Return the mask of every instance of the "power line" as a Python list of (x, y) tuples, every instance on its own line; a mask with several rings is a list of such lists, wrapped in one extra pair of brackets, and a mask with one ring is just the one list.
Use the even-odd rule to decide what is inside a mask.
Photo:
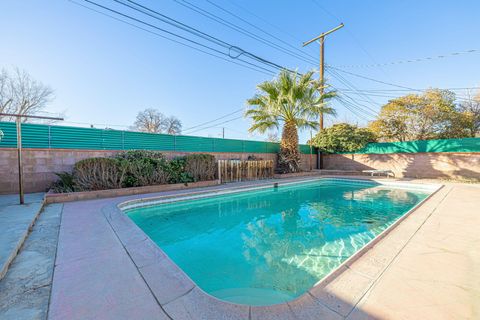
[(217, 58), (236, 65), (265, 74), (271, 76), (276, 74), (269, 70), (265, 72), (265, 69), (261, 70), (259, 66), (257, 67), (246, 65), (223, 57), (190, 45), (182, 42), (163, 35), (159, 33), (153, 31), (134, 24), (119, 18), (113, 16), (90, 7), (84, 5), (73, 0), (67, 0), (72, 3), (79, 6), (110, 18), (128, 25), (130, 26), (162, 38), (181, 45), (203, 53)]
[(375, 82), (387, 85), (410, 90), (415, 90), (415, 89), (408, 87), (391, 83), (375, 79), (361, 75), (347, 71), (331, 66), (327, 66), (328, 69), (333, 69), (338, 71), (344, 73), (357, 77), (361, 78)]
[(238, 32), (258, 41), (266, 45), (274, 48), (288, 55), (295, 57), (308, 63), (313, 64), (313, 60), (309, 60), (309, 58), (305, 58), (295, 53), (290, 50), (278, 45), (271, 41), (255, 34), (246, 29), (232, 23), (194, 4), (185, 0), (172, 0), (177, 3), (210, 19), (214, 21)]
[[(239, 59), (240, 56), (243, 55), (262, 63), (270, 67), (280, 70), (287, 70), (292, 73), (295, 72), (284, 67), (265, 59), (258, 56), (250, 52), (244, 50), (236, 46), (232, 45), (229, 54), (213, 48), (199, 42), (190, 39), (154, 25), (150, 23), (144, 21), (133, 17), (118, 11), (102, 5), (90, 0), (82, 0), (84, 1), (108, 11), (112, 12), (116, 14), (155, 29), (186, 41), (213, 51), (220, 54), (227, 56), (233, 59), (237, 59), (243, 62), (254, 66), (258, 68), (262, 68), (271, 73), (271, 71), (247, 61)], [(234, 57), (230, 54), (232, 49), (240, 53)]]
[[(118, 0), (114, 0), (114, 1), (130, 8), (137, 11), (145, 14), (151, 17), (179, 28), (190, 33), (201, 37), (206, 40), (216, 43), (220, 43), (222, 47), (229, 49), (228, 57), (236, 59), (243, 55), (248, 56), (253, 59), (261, 62), (270, 66), (270, 67), (274, 67), (280, 70), (284, 69), (289, 70), (284, 67), (270, 61), (262, 58), (252, 53), (242, 49), (232, 44), (226, 42), (192, 27), (172, 18), (171, 18), (145, 6), (139, 4), (131, 0), (127, 0), (131, 3), (148, 11), (153, 13), (159, 16), (155, 16), (137, 8), (131, 6), (123, 2)], [(232, 52), (238, 53), (234, 56), (232, 56)], [(89, 0), (83, 0), (89, 2)], [(161, 18), (157, 17), (160, 16)]]
[(211, 126), (200, 128), (193, 131), (191, 131), (187, 134), (191, 134), (196, 132), (205, 130), (211, 128), (218, 127), (220, 125), (227, 123), (243, 118), (243, 115), (241, 116), (227, 120), (223, 122), (215, 124)]
[(222, 11), (242, 21), (252, 27), (284, 44), (293, 49), (299, 52), (300, 54), (305, 55), (315, 60), (317, 58), (312, 55), (307, 53), (306, 53), (297, 47), (293, 46), (289, 43), (278, 37), (268, 32), (252, 23), (232, 12), (226, 9), (214, 2), (210, 0), (206, 0), (206, 1)]
[(480, 49), (471, 49), (468, 50), (453, 52), (446, 54), (439, 55), (420, 58), (408, 59), (400, 60), (389, 62), (384, 63), (366, 64), (344, 65), (334, 66), (340, 68), (365, 68), (378, 67), (394, 65), (401, 64), (413, 63), (430, 61), (438, 59), (442, 59), (456, 56), (463, 55), (480, 52)]
[[(357, 91), (366, 92), (406, 92), (411, 91), (413, 90), (407, 89), (357, 89)], [(459, 91), (462, 90), (479, 90), (480, 88), (480, 87), (459, 87), (451, 88), (445, 87), (447, 88), (438, 88), (441, 90)], [(432, 89), (434, 88), (426, 88), (422, 89), (415, 89), (415, 91), (427, 91)], [(350, 89), (338, 89), (341, 90), (346, 90), (348, 91)]]
[[(362, 44), (360, 40), (350, 31), (348, 27), (346, 29), (347, 34), (353, 39), (355, 43), (367, 56), (374, 64), (378, 64), (375, 58), (366, 49)], [(338, 22), (342, 22), (340, 18), (328, 10), (323, 6), (316, 0), (312, 0), (316, 5), (328, 15)], [(380, 69), (385, 76), (390, 79), (390, 77), (383, 68), (380, 67)]]
[[(373, 104), (377, 104), (376, 102), (371, 99), (365, 94), (364, 94), (357, 89), (353, 84), (341, 75), (336, 72), (337, 71), (331, 70), (327, 70), (331, 75), (343, 84), (344, 84), (352, 90), (362, 95)], [(343, 91), (337, 88), (337, 90), (344, 93), (345, 95), (345, 91)], [(370, 108), (371, 111), (376, 112), (375, 110), (371, 109)]]
[(237, 3), (236, 1), (228, 0), (230, 3), (251, 15), (259, 20), (272, 27), (278, 31), (283, 35), (287, 35), (289, 36), (300, 43), (304, 41), (303, 40), (296, 36), (272, 23), (260, 16), (251, 11)]
[(188, 131), (195, 128), (200, 127), (205, 125), (222, 119), (242, 111), (245, 109), (241, 108), (239, 109), (234, 111), (218, 118), (202, 123), (185, 129), (182, 131)]

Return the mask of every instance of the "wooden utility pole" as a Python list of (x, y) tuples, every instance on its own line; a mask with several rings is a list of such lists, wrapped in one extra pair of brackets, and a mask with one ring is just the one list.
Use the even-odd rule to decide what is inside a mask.
[(22, 149), (22, 141), (21, 122), (22, 118), (33, 118), (37, 119), (58, 120), (65, 120), (62, 118), (50, 117), (36, 116), (17, 114), (4, 113), (0, 113), (0, 116), (16, 117), (16, 124), (17, 146), (18, 172), (19, 196), (19, 203), (24, 205), (24, 195), (23, 172)]
[[(325, 38), (327, 35), (336, 31), (343, 27), (344, 25), (342, 22), (340, 25), (328, 31), (323, 33), (316, 37), (308, 41), (303, 43), (303, 47), (304, 47), (313, 42), (317, 41), (320, 45), (319, 69), (319, 81), (320, 85), (319, 90), (320, 95), (323, 96), (324, 92), (324, 69), (325, 65), (324, 60), (324, 46)], [(319, 131), (322, 131), (324, 128), (324, 117), (323, 113), (320, 113), (319, 118)]]

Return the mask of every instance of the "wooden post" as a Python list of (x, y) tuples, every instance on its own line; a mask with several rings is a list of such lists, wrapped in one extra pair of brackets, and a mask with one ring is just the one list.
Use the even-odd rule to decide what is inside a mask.
[(22, 152), (22, 144), (21, 123), (21, 118), (17, 116), (16, 120), (17, 140), (17, 144), (18, 166), (18, 172), (19, 194), (19, 198), (20, 204), (24, 204), (24, 196), (23, 177), (23, 173)]
[(220, 161), (222, 160), (218, 160), (217, 163), (217, 171), (218, 177), (217, 177), (220, 183), (222, 182), (221, 179), (221, 166)]

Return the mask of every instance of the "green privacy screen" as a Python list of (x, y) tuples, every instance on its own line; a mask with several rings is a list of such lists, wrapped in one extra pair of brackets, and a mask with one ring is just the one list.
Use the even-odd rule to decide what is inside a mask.
[(461, 139), (424, 140), (401, 142), (371, 143), (354, 153), (357, 154), (377, 154), (400, 153), (436, 152), (480, 152), (480, 138), (463, 138)]
[[(84, 149), (103, 150), (127, 150), (138, 149), (185, 152), (234, 152), (257, 153), (278, 153), (280, 144), (267, 142), (213, 138), (189, 136), (179, 136), (104, 129), (86, 128), (36, 124), (22, 124), (22, 144), (24, 148)], [(16, 127), (14, 122), (0, 122), (0, 128), (4, 135), (0, 143), (0, 148), (11, 148), (16, 147)], [(306, 145), (300, 145), (300, 151), (306, 154), (310, 153), (310, 147)]]

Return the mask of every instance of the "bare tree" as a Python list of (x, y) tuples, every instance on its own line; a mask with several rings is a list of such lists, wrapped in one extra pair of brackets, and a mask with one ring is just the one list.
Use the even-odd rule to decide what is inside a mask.
[(9, 77), (9, 76), (5, 69), (1, 69), (3, 70), (0, 70), (0, 113), (6, 113), (10, 110), (10, 106), (12, 102), (12, 96), (10, 92)]
[(138, 113), (134, 124), (134, 128), (139, 131), (153, 133), (162, 133), (162, 126), (164, 122), (165, 116), (157, 110), (152, 108), (148, 108)]
[(171, 117), (166, 117), (162, 126), (162, 132), (164, 132), (170, 134), (179, 134), (181, 133), (182, 125), (181, 121), (177, 118), (173, 116), (169, 116)]
[[(3, 68), (0, 73), (0, 112), (9, 113), (16, 113), (26, 115), (33, 115), (44, 109), (47, 105), (54, 97), (53, 90), (49, 87), (34, 79), (25, 71), (16, 68), (11, 74)], [(8, 116), (6, 120), (12, 120)]]
[(152, 108), (148, 108), (138, 113), (134, 124), (132, 129), (144, 132), (155, 133), (180, 134), (182, 126), (181, 121), (177, 118), (173, 116), (167, 117), (157, 110)]

